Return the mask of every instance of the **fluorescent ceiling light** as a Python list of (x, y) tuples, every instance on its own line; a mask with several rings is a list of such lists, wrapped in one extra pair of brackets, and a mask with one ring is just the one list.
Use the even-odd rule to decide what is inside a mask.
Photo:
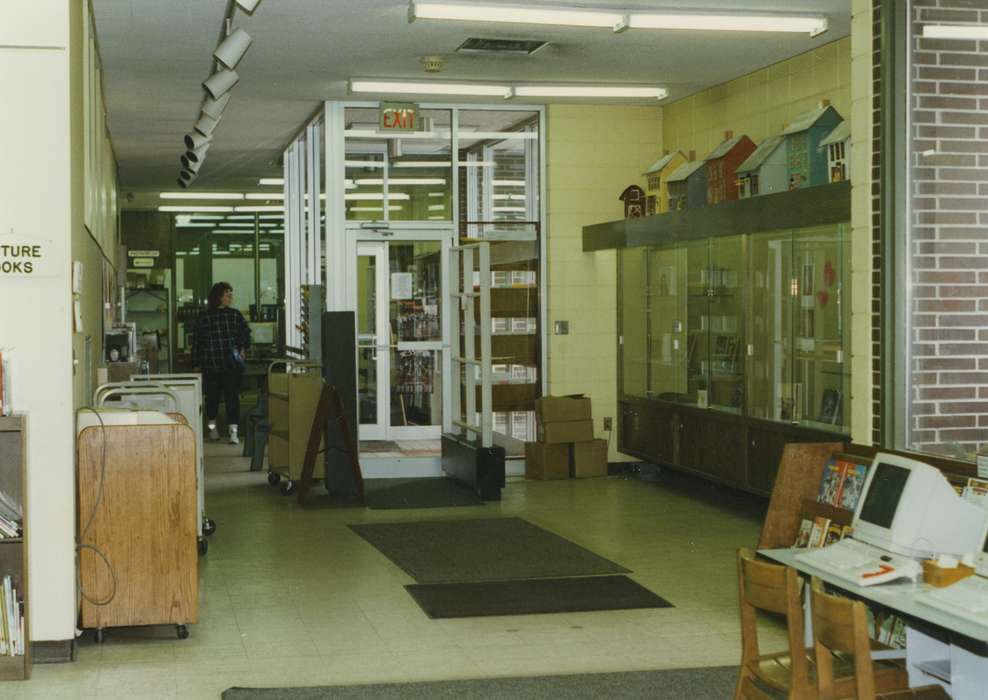
[[(447, 183), (446, 179), (438, 178), (389, 178), (388, 185), (404, 186), (411, 186), (444, 185)], [(368, 179), (358, 179), (354, 181), (357, 186), (379, 186), (384, 184), (383, 179), (373, 178)]]
[(701, 12), (629, 13), (627, 25), (634, 29), (760, 32), (805, 33), (815, 37), (827, 31), (829, 22), (826, 17), (820, 16), (778, 13), (728, 13), (712, 11)]
[(160, 199), (180, 199), (184, 200), (188, 199), (217, 200), (242, 200), (245, 196), (240, 193), (197, 192), (193, 193), (185, 192), (161, 192), (159, 195)]
[[(442, 167), (447, 168), (451, 167), (451, 161), (399, 161), (391, 164), (391, 169), (406, 168), (438, 168)], [(494, 167), (497, 163), (490, 161), (459, 161), (459, 165), (463, 167)]]
[(958, 39), (979, 40), (988, 39), (988, 25), (925, 25), (923, 28), (923, 37), (933, 39)]
[(284, 186), (284, 178), (259, 178), (259, 185), (264, 186)]
[(409, 20), (434, 19), (488, 23), (492, 22), (606, 28), (618, 31), (629, 29), (785, 32), (808, 33), (813, 37), (828, 30), (828, 22), (825, 16), (788, 13), (711, 12), (638, 12), (580, 7), (534, 7), (515, 4), (468, 4), (456, 2), (420, 2), (412, 0), (409, 6)]
[(175, 228), (213, 228), (215, 224), (209, 223), (177, 223)]
[(283, 215), (277, 215), (265, 214), (258, 217), (261, 220), (275, 220), (280, 221), (284, 219)]
[(345, 160), (344, 164), (347, 167), (380, 168), (384, 168), (384, 164), (383, 161), (369, 161), (349, 160)]
[(593, 11), (575, 8), (551, 8), (527, 7), (519, 5), (481, 4), (465, 4), (449, 2), (422, 2), (412, 1), (409, 7), (409, 19), (437, 19), (465, 21), (514, 23), (613, 28), (623, 20), (624, 14), (611, 11)]
[(269, 206), (237, 206), (235, 209), (236, 212), (284, 212), (284, 206), (277, 206), (271, 205)]
[(218, 224), (218, 226), (228, 228), (242, 228), (247, 224), (242, 221), (238, 222), (234, 221), (224, 222)]
[(443, 203), (438, 205), (429, 205), (428, 210), (429, 211), (443, 211), (447, 208), (446, 207)]
[[(383, 193), (349, 193), (344, 195), (345, 200), (350, 201), (382, 201), (384, 197)], [(389, 201), (399, 201), (410, 200), (410, 195), (406, 193), (389, 193), (387, 197)]]
[(246, 235), (253, 235), (255, 231), (251, 230), (231, 230), (215, 229), (211, 232), (214, 234)]
[(225, 218), (231, 221), (235, 220), (244, 221), (244, 220), (253, 221), (255, 217), (253, 215), (245, 214), (238, 215), (230, 215)]
[(510, 90), (509, 85), (485, 83), (446, 83), (431, 81), (395, 81), (355, 79), (350, 81), (350, 91), (356, 93), (380, 93), (413, 94), (503, 97), (508, 96)]
[(275, 199), (279, 200), (284, 199), (284, 192), (273, 192), (271, 193), (247, 193), (244, 197), (248, 200), (270, 200)]
[(507, 187), (526, 187), (526, 180), (500, 180), (496, 179), (492, 181), (494, 186)]
[(202, 212), (231, 212), (235, 209), (230, 206), (179, 206), (168, 205), (164, 206), (159, 206), (157, 210), (161, 212), (189, 213)]
[(187, 216), (187, 220), (194, 222), (202, 220), (221, 220), (226, 217), (220, 215), (198, 214)]
[[(383, 207), (363, 206), (350, 206), (347, 211), (356, 212), (383, 212)], [(395, 206), (389, 205), (388, 210), (391, 211), (401, 211), (401, 206)]]
[(516, 86), (515, 95), (522, 97), (584, 97), (623, 98), (652, 98), (661, 100), (668, 96), (668, 92), (665, 88), (653, 87), (619, 86), (537, 85)]
[(492, 207), (492, 211), (497, 212), (513, 212), (524, 213), (527, 209), (524, 207)]
[(493, 197), (494, 200), (526, 201), (526, 196), (517, 194), (494, 194)]
[(427, 196), (430, 198), (441, 198), (446, 196), (446, 193), (442, 192), (429, 192)]

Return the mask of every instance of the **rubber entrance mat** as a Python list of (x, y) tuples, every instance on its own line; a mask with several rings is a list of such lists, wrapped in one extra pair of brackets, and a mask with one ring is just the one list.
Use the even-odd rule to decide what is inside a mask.
[(520, 518), (494, 518), (489, 519), (422, 521), (416, 522), (361, 524), (350, 525), (351, 529), (366, 540), (419, 583), (447, 583), (481, 581), (499, 581), (538, 578), (553, 578), (630, 573), (627, 569), (561, 537)]
[(505, 615), (533, 614), (673, 607), (669, 602), (625, 576), (598, 576), (592, 577), (491, 582), (431, 584), (416, 584), (404, 586), (430, 618), (437, 619)]
[(447, 478), (418, 478), (416, 479), (368, 479), (364, 481), (366, 505), (372, 509), (409, 509), (475, 506), (483, 505), (484, 501), (473, 492)]

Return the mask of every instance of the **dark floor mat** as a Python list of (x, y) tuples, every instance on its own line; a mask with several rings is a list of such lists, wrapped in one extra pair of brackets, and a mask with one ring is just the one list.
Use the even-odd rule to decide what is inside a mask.
[(669, 602), (625, 576), (597, 576), (589, 577), (511, 581), (433, 584), (412, 584), (404, 587), (431, 619), (553, 613), (672, 607)]
[(359, 448), (360, 453), (389, 452), (401, 452), (401, 449), (397, 442), (389, 441), (381, 441), (365, 440), (359, 442)]
[(467, 520), (447, 520), (349, 525), (352, 529), (420, 583), (494, 581), (630, 573), (627, 569), (557, 535), (520, 518), (492, 518)]
[(364, 481), (366, 502), (370, 509), (411, 509), (474, 506), (483, 505), (484, 501), (473, 492), (447, 478), (418, 478), (414, 479), (368, 479)]
[(477, 700), (481, 699), (542, 700), (638, 700), (724, 700), (732, 697), (738, 670), (736, 666), (653, 671), (480, 679), (429, 682), (295, 688), (232, 688), (223, 693), (222, 700)]

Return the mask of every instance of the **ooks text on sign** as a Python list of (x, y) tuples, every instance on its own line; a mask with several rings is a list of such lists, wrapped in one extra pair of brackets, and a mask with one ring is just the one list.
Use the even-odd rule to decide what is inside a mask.
[(50, 275), (50, 262), (49, 258), (50, 242), (18, 235), (12, 233), (0, 235), (0, 277), (24, 276), (29, 277)]

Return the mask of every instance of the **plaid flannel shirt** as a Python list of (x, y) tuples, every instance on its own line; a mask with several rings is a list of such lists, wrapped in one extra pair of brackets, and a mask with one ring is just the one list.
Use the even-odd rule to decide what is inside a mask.
[(228, 370), (240, 368), (234, 357), (234, 350), (248, 348), (250, 344), (250, 328), (240, 311), (229, 307), (221, 307), (204, 312), (197, 320), (193, 336), (192, 353), (193, 366), (208, 370)]

